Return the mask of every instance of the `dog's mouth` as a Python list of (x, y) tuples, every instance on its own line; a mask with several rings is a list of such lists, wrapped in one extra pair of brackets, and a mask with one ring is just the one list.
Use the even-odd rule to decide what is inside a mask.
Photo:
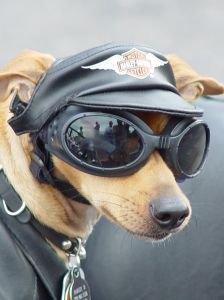
[(163, 232), (153, 233), (149, 233), (135, 232), (128, 230), (128, 232), (138, 238), (151, 241), (154, 242), (160, 242), (165, 240), (171, 236), (173, 234), (170, 232)]
[(154, 220), (152, 216), (144, 212), (144, 208), (141, 214), (138, 210), (136, 213), (135, 207), (130, 208), (130, 203), (129, 205), (129, 209), (130, 210), (126, 209), (124, 214), (118, 215), (111, 213), (105, 206), (102, 210), (103, 214), (108, 218), (114, 223), (118, 225), (129, 233), (137, 238), (150, 241), (164, 241), (172, 235), (181, 231), (185, 227), (187, 220), (179, 226), (170, 227), (164, 228), (160, 226)]
[(171, 236), (171, 233), (169, 232), (163, 232), (165, 233), (152, 234), (150, 237), (151, 240), (156, 241), (162, 241), (166, 239)]
[[(190, 216), (184, 216), (186, 220), (182, 219), (182, 213), (189, 205), (185, 197), (179, 189), (173, 191), (173, 186), (169, 187), (169, 183), (167, 178), (165, 178), (166, 182), (160, 185), (160, 192), (156, 192), (149, 194), (149, 192), (144, 192), (144, 187), (148, 182), (144, 175), (149, 168), (148, 164), (132, 177), (118, 178), (105, 178), (93, 176), (77, 170), (75, 170), (62, 161), (55, 159), (58, 167), (66, 175), (65, 178), (70, 178), (71, 185), (75, 186), (80, 192), (91, 204), (92, 210), (97, 212), (131, 234), (138, 238), (150, 241), (162, 241), (168, 238), (173, 234), (182, 230), (188, 222)], [(77, 202), (69, 201), (70, 205), (74, 206), (71, 211), (68, 206), (69, 220), (77, 219), (77, 213), (78, 207)], [(150, 188), (154, 191), (158, 185), (157, 182)], [(133, 188), (133, 182), (138, 182), (138, 186)], [(88, 213), (86, 213), (85, 222), (88, 222)], [(156, 165), (159, 159), (156, 155), (155, 160)], [(148, 162), (151, 170), (153, 166)], [(87, 212), (86, 206), (82, 209)], [(67, 201), (65, 205), (69, 206)]]

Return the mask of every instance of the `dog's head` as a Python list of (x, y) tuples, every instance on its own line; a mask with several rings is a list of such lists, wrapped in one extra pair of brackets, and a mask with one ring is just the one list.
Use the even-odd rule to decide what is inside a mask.
[[(26, 203), (34, 215), (43, 223), (57, 230), (70, 236), (77, 236), (85, 237), (101, 213), (130, 232), (139, 236), (147, 237), (156, 240), (160, 240), (181, 229), (188, 223), (191, 215), (191, 208), (188, 200), (179, 187), (173, 173), (158, 151), (153, 151), (140, 167), (134, 172), (125, 176), (96, 176), (79, 168), (75, 168), (56, 156), (52, 155), (54, 177), (72, 184), (92, 205), (80, 204), (67, 198), (59, 191), (49, 184), (40, 184), (32, 175), (29, 168), (33, 150), (30, 134), (25, 134), (18, 137), (7, 122), (12, 116), (9, 107), (12, 99), (16, 94), (24, 103), (28, 103), (40, 78), (54, 62), (54, 58), (50, 56), (31, 51), (28, 51), (19, 56), (0, 72), (0, 124), (1, 136), (0, 145), (1, 149), (0, 159), (5, 171), (14, 187)], [(169, 59), (174, 69), (174, 74), (179, 85), (183, 97), (191, 100), (209, 90), (212, 94), (223, 92), (223, 86), (211, 79), (203, 79), (188, 70), (188, 66), (177, 58), (172, 55)], [(139, 112), (132, 112), (151, 128), (154, 133), (159, 135), (164, 129), (170, 118), (167, 114), (159, 112)], [(176, 67), (178, 70), (175, 75)]]

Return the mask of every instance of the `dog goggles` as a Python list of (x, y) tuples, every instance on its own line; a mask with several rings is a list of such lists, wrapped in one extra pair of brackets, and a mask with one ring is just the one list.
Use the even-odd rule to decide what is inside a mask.
[(208, 150), (210, 136), (208, 127), (206, 123), (199, 119), (191, 118), (182, 118), (172, 117), (161, 135), (155, 135), (149, 126), (136, 116), (128, 112), (123, 112), (116, 110), (107, 110), (99, 112), (94, 110), (86, 112), (83, 108), (75, 106), (69, 106), (63, 111), (59, 113), (43, 128), (48, 130), (42, 130), (42, 138), (48, 151), (76, 168), (88, 173), (100, 176), (123, 176), (132, 174), (138, 170), (146, 161), (154, 150), (158, 149), (177, 179), (190, 178), (196, 176), (202, 169)]

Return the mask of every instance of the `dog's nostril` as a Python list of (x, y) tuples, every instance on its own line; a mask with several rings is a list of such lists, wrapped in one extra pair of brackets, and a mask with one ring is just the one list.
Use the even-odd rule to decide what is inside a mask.
[(171, 217), (171, 215), (167, 213), (162, 214), (158, 213), (156, 216), (159, 221), (160, 219), (160, 221), (165, 223), (170, 221)]
[(161, 227), (168, 230), (179, 227), (189, 215), (189, 209), (187, 205), (188, 204), (186, 204), (180, 200), (176, 199), (161, 199), (153, 202), (150, 206), (152, 216), (155, 222)]
[(187, 209), (188, 210), (184, 213), (183, 214), (183, 215), (179, 217), (178, 222), (182, 222), (181, 223), (187, 218), (189, 214), (189, 210)]

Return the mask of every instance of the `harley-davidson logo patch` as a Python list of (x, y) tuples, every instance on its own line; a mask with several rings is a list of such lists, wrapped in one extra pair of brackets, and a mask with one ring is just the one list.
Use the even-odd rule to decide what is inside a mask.
[(146, 53), (140, 50), (134, 48), (129, 51), (124, 53), (121, 55), (115, 55), (103, 61), (93, 65), (88, 66), (84, 66), (81, 68), (96, 70), (94, 69), (105, 70), (112, 70), (121, 75), (129, 75), (136, 78), (140, 79), (144, 79), (147, 77), (153, 77), (154, 71), (156, 67), (162, 66), (168, 63), (168, 61), (164, 61), (158, 58), (151, 53)]
[(152, 67), (151, 61), (147, 58), (145, 53), (141, 51), (136, 49), (132, 49), (122, 55), (124, 59), (118, 62), (118, 67), (121, 73), (122, 72), (127, 72), (128, 75), (136, 77), (142, 79), (140, 78), (145, 78), (151, 74)]

